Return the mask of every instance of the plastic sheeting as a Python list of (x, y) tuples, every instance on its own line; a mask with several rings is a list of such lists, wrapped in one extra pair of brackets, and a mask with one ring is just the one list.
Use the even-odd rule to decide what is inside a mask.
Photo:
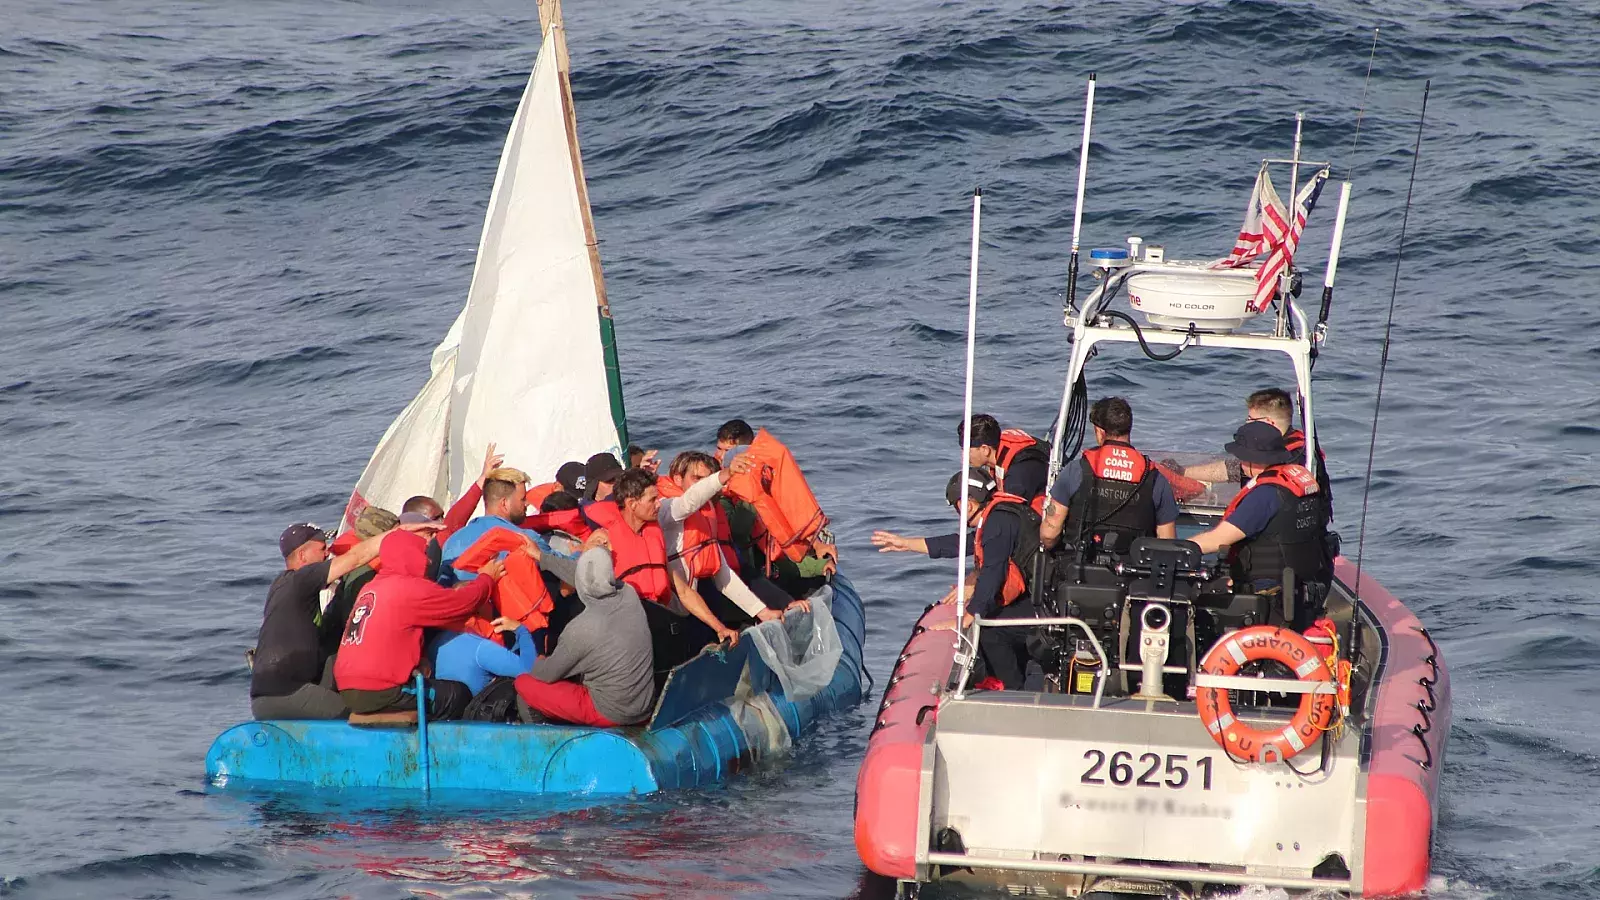
[(811, 613), (785, 615), (782, 619), (760, 624), (746, 630), (740, 639), (750, 641), (779, 680), (787, 700), (798, 701), (813, 696), (827, 687), (834, 677), (843, 648), (831, 611), (833, 590), (825, 585), (811, 595)]

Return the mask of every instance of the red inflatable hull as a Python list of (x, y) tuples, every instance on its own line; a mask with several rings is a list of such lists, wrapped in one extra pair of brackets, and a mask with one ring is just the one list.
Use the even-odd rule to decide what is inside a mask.
[(934, 606), (924, 613), (900, 655), (882, 701), (866, 754), (857, 776), (855, 831), (858, 853), (868, 868), (879, 874), (900, 879), (913, 879), (916, 847), (918, 803), (922, 749), (927, 732), (936, 717), (936, 692), (951, 672), (957, 641), (952, 630), (930, 630), (930, 626), (954, 621), (953, 606)]
[[(1369, 898), (1417, 893), (1426, 887), (1431, 861), (1431, 842), (1445, 739), (1450, 725), (1450, 689), (1443, 659), (1416, 617), (1371, 577), (1362, 575), (1360, 596), (1387, 633), (1383, 675), (1376, 692), (1367, 793), (1367, 819), (1361, 894)], [(952, 667), (956, 643), (950, 630), (927, 630), (954, 617), (951, 607), (935, 607), (925, 612), (897, 661), (858, 775), (855, 832), (858, 854), (869, 869), (883, 876), (909, 880), (915, 877), (920, 776), (924, 740), (937, 715), (934, 699)], [(1347, 586), (1355, 586), (1355, 568), (1342, 558), (1335, 563), (1338, 577)]]

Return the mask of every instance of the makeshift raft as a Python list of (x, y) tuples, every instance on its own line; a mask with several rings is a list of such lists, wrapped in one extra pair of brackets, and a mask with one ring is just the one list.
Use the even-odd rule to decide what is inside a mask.
[(861, 599), (847, 578), (837, 576), (812, 601), (827, 612), (788, 615), (783, 622), (758, 626), (764, 636), (787, 634), (793, 643), (804, 642), (828, 615), (841, 648), (831, 681), (815, 693), (794, 700), (787, 696), (779, 673), (756, 648), (751, 628), (732, 649), (709, 648), (671, 672), (649, 725), (612, 729), (559, 725), (517, 725), (474, 722), (440, 722), (400, 728), (359, 727), (340, 721), (254, 721), (230, 728), (215, 740), (206, 757), (207, 780), (215, 787), (255, 789), (391, 789), (431, 791), (495, 791), (540, 794), (633, 795), (712, 784), (781, 754), (825, 715), (856, 705), (862, 699), (864, 615)]

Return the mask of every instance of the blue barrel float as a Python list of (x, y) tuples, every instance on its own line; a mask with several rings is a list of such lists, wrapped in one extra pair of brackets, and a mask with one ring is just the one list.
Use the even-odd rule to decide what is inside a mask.
[(865, 618), (861, 598), (843, 575), (834, 577), (831, 610), (843, 649), (831, 682), (820, 692), (795, 702), (785, 697), (779, 679), (747, 640), (728, 650), (708, 649), (671, 672), (651, 721), (646, 726), (606, 729), (579, 726), (441, 722), (406, 728), (356, 727), (342, 721), (254, 721), (231, 727), (216, 738), (206, 756), (207, 781), (215, 787), (253, 789), (390, 789), (428, 791), (508, 791), (532, 794), (633, 795), (713, 784), (783, 750), (824, 716), (857, 704), (863, 696)]

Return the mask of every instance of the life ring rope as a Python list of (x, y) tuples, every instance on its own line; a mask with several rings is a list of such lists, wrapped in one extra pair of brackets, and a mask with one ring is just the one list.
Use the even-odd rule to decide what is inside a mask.
[[(1212, 737), (1231, 758), (1245, 762), (1285, 761), (1302, 752), (1335, 725), (1336, 697), (1329, 693), (1305, 693), (1289, 723), (1278, 729), (1261, 729), (1245, 724), (1234, 713), (1228, 691), (1217, 687), (1202, 687), (1197, 690), (1196, 701), (1202, 723)], [(1276, 661), (1292, 671), (1299, 681), (1319, 682), (1339, 681), (1336, 652), (1326, 656), (1304, 636), (1286, 628), (1264, 625), (1243, 629), (1228, 636), (1208, 652), (1199, 670), (1204, 674), (1233, 677), (1249, 662)]]

